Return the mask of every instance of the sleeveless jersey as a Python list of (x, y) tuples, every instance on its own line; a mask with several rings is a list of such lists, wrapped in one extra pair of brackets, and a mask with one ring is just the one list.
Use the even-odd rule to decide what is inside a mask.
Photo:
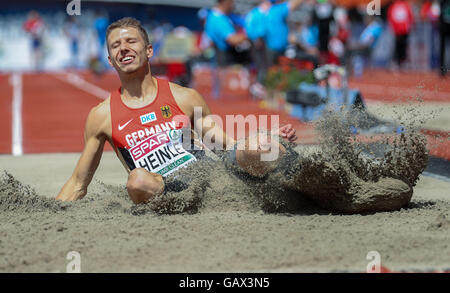
[(116, 153), (120, 157), (121, 156), (130, 170), (137, 168), (144, 168), (150, 172), (157, 173), (165, 177), (166, 176), (196, 160), (196, 158), (183, 147), (183, 130), (188, 128), (188, 119), (184, 113), (177, 104), (170, 89), (168, 81), (161, 79), (157, 79), (157, 95), (153, 102), (146, 106), (139, 108), (131, 108), (124, 104), (121, 98), (121, 88), (111, 93), (110, 104), (112, 127), (112, 139)]

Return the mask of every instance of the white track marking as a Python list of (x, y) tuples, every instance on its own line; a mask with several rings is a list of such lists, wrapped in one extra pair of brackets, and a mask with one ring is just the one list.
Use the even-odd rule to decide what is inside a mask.
[(12, 116), (12, 154), (15, 156), (21, 156), (23, 153), (23, 149), (22, 144), (23, 140), (22, 131), (22, 104), (23, 100), (22, 87), (22, 75), (16, 72), (12, 74), (11, 81), (13, 88)]
[(110, 93), (99, 87), (87, 81), (78, 75), (73, 73), (65, 73), (61, 75), (57, 74), (54, 74), (54, 77), (60, 80), (70, 84), (96, 97), (103, 100), (107, 99), (110, 95)]

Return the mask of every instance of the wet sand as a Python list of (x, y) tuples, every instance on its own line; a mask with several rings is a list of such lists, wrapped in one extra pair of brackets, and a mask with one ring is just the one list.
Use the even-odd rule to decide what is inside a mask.
[(81, 272), (296, 272), (365, 271), (368, 262), (367, 253), (374, 250), (380, 252), (382, 265), (396, 270), (421, 271), (450, 268), (450, 182), (422, 176), (415, 187), (411, 203), (405, 208), (398, 211), (361, 215), (345, 215), (321, 209), (306, 200), (295, 213), (265, 213), (261, 204), (251, 193), (248, 186), (225, 171), (222, 165), (217, 164), (211, 173), (200, 203), (195, 202), (195, 190), (191, 193), (196, 210), (174, 215), (160, 215), (143, 208), (136, 208), (127, 197), (125, 189), (126, 173), (113, 153), (109, 152), (104, 154), (87, 196), (82, 200), (71, 204), (52, 201), (73, 169), (80, 154), (43, 154), (18, 157), (0, 156), (0, 169), (8, 171), (13, 177), (2, 173), (0, 191), (0, 272), (66, 272), (66, 256), (69, 251), (78, 251), (81, 255)]

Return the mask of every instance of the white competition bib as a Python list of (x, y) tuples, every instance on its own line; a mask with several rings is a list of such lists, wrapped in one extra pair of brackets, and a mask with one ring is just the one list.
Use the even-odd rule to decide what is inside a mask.
[(177, 170), (187, 165), (192, 162), (196, 161), (195, 157), (184, 149), (182, 143), (182, 132), (181, 128), (176, 130), (171, 130), (155, 134), (142, 141), (136, 146), (132, 147), (129, 151), (134, 162), (137, 168), (144, 168), (151, 172), (159, 174), (165, 177)]

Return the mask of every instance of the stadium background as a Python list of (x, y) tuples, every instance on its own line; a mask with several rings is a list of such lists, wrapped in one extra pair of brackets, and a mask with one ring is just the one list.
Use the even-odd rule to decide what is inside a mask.
[[(202, 28), (199, 17), (199, 8), (212, 8), (214, 1), (81, 1), (81, 15), (77, 16), (79, 43), (77, 60), (71, 53), (70, 40), (63, 31), (68, 18), (66, 7), (70, 1), (21, 1), (11, 2), (2, 0), (0, 16), (0, 42), (1, 130), (0, 153), (20, 155), (24, 153), (79, 152), (83, 146), (82, 140), (84, 121), (89, 109), (107, 97), (108, 93), (120, 86), (117, 76), (106, 64), (106, 49), (99, 47), (94, 25), (98, 13), (105, 15), (110, 22), (125, 16), (133, 16), (140, 20), (148, 30), (154, 47), (158, 46), (156, 57), (151, 60), (154, 73), (172, 80), (185, 71), (184, 62), (190, 48), (164, 48), (164, 43), (176, 28), (185, 27), (181, 30), (193, 38)], [(378, 46), (381, 66), (365, 69), (363, 76), (350, 79), (349, 86), (360, 91), (369, 110), (374, 109), (383, 112), (394, 105), (412, 103), (419, 97), (426, 106), (432, 109), (444, 109), (440, 119), (425, 125), (424, 132), (428, 133), (432, 155), (445, 160), (450, 159), (448, 144), (449, 119), (447, 118), (450, 99), (450, 86), (447, 78), (443, 78), (430, 68), (427, 58), (429, 45), (426, 41), (427, 23), (418, 20), (410, 39), (408, 69), (400, 73), (393, 73), (386, 70), (386, 63), (390, 57), (384, 45), (389, 44), (389, 30), (386, 30), (385, 43)], [(295, 106), (278, 103), (274, 106), (251, 97), (249, 93), (251, 78), (247, 71), (228, 71), (220, 75), (222, 87), (219, 94), (215, 93), (214, 70), (208, 67), (195, 70), (191, 85), (202, 93), (214, 111), (223, 117), (228, 114), (280, 114), (280, 123), (292, 123), (299, 133), (300, 143), (316, 143), (312, 124), (297, 117)], [(44, 55), (41, 67), (36, 71), (33, 66), (30, 34), (22, 27), (33, 9), (40, 14), (45, 24), (43, 40)], [(235, 1), (235, 13), (243, 15), (251, 9), (257, 1)], [(100, 75), (89, 67), (90, 59), (102, 54), (103, 70)], [(349, 9), (350, 18), (358, 5), (367, 1), (337, 1)], [(305, 11), (299, 8), (289, 18), (290, 24), (304, 17)], [(391, 1), (383, 1), (381, 18), (386, 18), (386, 5)]]

